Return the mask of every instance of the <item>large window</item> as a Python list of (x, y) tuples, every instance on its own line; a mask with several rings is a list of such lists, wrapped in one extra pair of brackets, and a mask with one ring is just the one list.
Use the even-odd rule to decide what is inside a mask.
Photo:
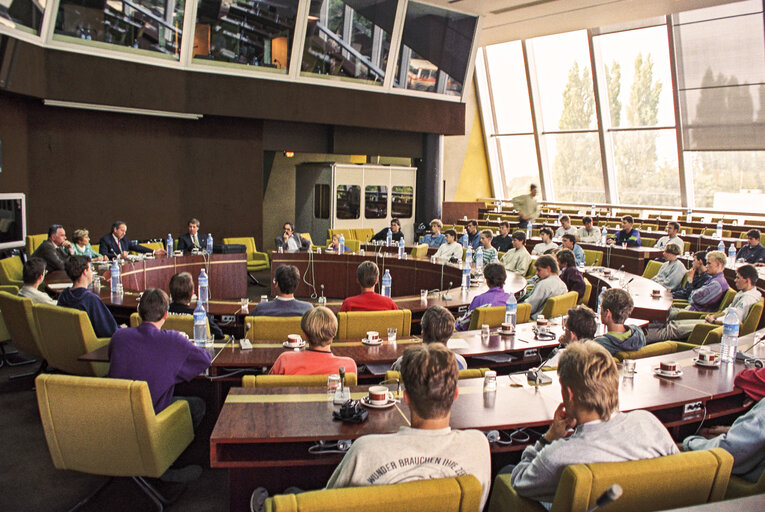
[(4, 0), (0, 2), (0, 24), (34, 34), (39, 34), (41, 27), (46, 4), (46, 0)]

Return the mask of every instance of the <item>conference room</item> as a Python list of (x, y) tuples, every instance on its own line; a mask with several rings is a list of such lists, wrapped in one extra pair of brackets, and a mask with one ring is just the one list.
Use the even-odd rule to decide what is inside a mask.
[[(501, 1), (289, 1), (79, 2), (0, 1), (0, 287), (13, 298), (23, 286), (55, 300), (87, 287), (122, 330), (141, 329), (141, 294), (154, 287), (171, 293), (171, 277), (188, 272), (194, 297), (171, 307), (164, 328), (196, 338), (192, 312), (202, 302), (211, 332), (200, 348), (211, 358), (207, 370), (176, 386), (174, 395), (201, 398), (207, 412), (195, 430), (182, 404), (171, 406), (186, 431), (148, 472), (136, 458), (147, 435), (127, 432), (118, 400), (106, 400), (97, 384), (109, 380), (110, 337), (88, 333), (82, 315), (37, 323), (33, 306), (10, 313), (2, 301), (0, 388), (7, 453), (0, 465), (8, 477), (0, 505), (10, 510), (69, 509), (98, 489), (82, 509), (153, 510), (162, 495), (168, 509), (247, 510), (257, 488), (278, 496), (292, 486), (308, 491), (323, 489), (356, 440), (412, 427), (418, 412), (404, 397), (405, 372), (389, 373), (409, 349), (429, 347), (431, 315), (443, 310), (465, 328), (442, 339), (462, 370), (448, 424), (456, 432), (480, 431), (489, 444), (490, 472), (476, 498), (476, 482), (454, 479), (434, 486), (367, 496), (349, 489), (294, 494), (295, 508), (331, 509), (341, 503), (401, 499), (387, 509), (442, 504), (431, 496), (465, 496), (462, 510), (503, 510), (539, 504), (518, 495), (501, 469), (520, 462), (552, 426), (566, 381), (556, 372), (573, 307), (593, 310), (599, 337), (611, 329), (602, 306), (605, 291), (624, 290), (633, 302), (622, 332), (651, 332), (675, 322), (699, 321), (688, 335), (613, 354), (622, 412), (649, 411), (676, 442), (752, 415), (751, 396), (734, 382), (743, 370), (755, 372), (762, 357), (762, 302), (754, 301), (739, 318), (737, 360), (718, 363), (728, 306), (765, 289), (756, 255), (765, 223), (760, 166), (765, 150), (762, 95), (765, 71), (765, 36), (762, 1), (533, 2)], [(562, 494), (551, 501), (585, 511), (615, 483), (625, 490), (611, 508), (662, 510), (763, 494), (762, 479), (745, 480), (735, 471), (683, 494), (696, 501), (680, 501), (653, 485), (667, 467), (646, 467), (646, 478), (600, 482), (588, 489), (584, 504)], [(288, 387), (268, 374), (279, 357), (326, 349), (358, 366), (341, 381), (367, 419), (357, 424), (330, 419), (341, 407), (326, 390), (328, 375)], [(67, 258), (84, 243), (83, 229), (96, 256), (111, 237), (129, 253), (117, 264), (121, 286), (112, 289), (113, 263), (95, 259), (75, 278), (50, 267), (37, 285), (25, 282), (25, 265), (42, 244)], [(656, 281), (674, 258), (683, 268), (683, 290), (718, 260), (698, 261), (722, 248), (726, 259), (716, 281), (727, 287), (712, 310), (696, 313), (690, 300)], [(296, 317), (269, 318), (254, 314), (260, 304), (293, 301), (331, 310), (338, 328), (328, 345), (284, 346), (291, 334), (313, 342)], [(520, 274), (505, 263), (518, 251), (532, 254), (547, 227), (557, 248), (564, 214), (569, 219), (585, 264), (569, 265), (562, 252), (535, 255)], [(357, 271), (366, 260), (379, 270), (374, 292), (388, 291), (397, 309), (380, 316), (344, 310), (343, 302), (364, 290)], [(504, 230), (524, 238), (495, 252), (506, 272), (500, 293), (517, 301), (511, 329), (505, 300), (473, 310), (491, 288), (483, 273)], [(584, 291), (528, 300), (560, 272), (581, 274)], [(459, 247), (455, 260), (438, 258), (430, 231), (434, 218)], [(393, 395), (391, 408), (369, 407), (369, 388), (383, 383)], [(161, 480), (164, 470), (199, 466), (198, 479), (179, 483)], [(88, 426), (100, 433), (94, 442), (62, 448)], [(745, 264), (755, 265), (750, 292), (741, 288)], [(49, 351), (33, 341), (79, 340)], [(599, 235), (585, 241), (580, 235), (589, 218)], [(653, 374), (673, 361), (683, 375)], [(294, 288), (282, 274), (291, 266), (300, 274)], [(732, 506), (760, 509), (763, 496)], [(678, 240), (679, 255), (665, 253), (666, 240)], [(710, 367), (698, 363), (702, 354), (719, 354)], [(207, 302), (199, 289), (201, 269), (207, 280)], [(76, 392), (53, 389), (58, 384), (88, 387)], [(117, 431), (81, 418), (105, 418)], [(109, 448), (109, 440), (131, 438), (136, 441)], [(286, 503), (272, 498), (264, 506), (280, 510)], [(160, 411), (141, 420), (155, 426)], [(145, 393), (138, 383), (122, 393)]]

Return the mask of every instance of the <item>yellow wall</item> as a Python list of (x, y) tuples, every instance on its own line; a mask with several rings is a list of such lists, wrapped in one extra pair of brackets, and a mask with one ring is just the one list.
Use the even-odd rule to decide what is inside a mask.
[(477, 111), (477, 103), (473, 102), (476, 108), (473, 118), (473, 124), (469, 136), (465, 158), (463, 164), (458, 187), (454, 201), (474, 201), (478, 198), (492, 197), (488, 163), (485, 151), (481, 121), (480, 116)]

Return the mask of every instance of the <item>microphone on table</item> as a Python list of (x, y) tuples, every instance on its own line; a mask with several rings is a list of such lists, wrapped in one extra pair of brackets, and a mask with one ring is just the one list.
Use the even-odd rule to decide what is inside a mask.
[(542, 369), (545, 365), (548, 362), (560, 351), (561, 347), (559, 344), (550, 353), (546, 359), (542, 362), (536, 370), (529, 370), (527, 373), (527, 379), (530, 385), (538, 386), (551, 383), (552, 379), (543, 373)]
[(449, 290), (452, 288), (454, 282), (450, 281), (448, 290), (443, 292), (442, 296), (442, 300), (451, 300), (452, 298), (448, 291)]
[(351, 398), (350, 393), (350, 389), (345, 388), (344, 383), (346, 371), (344, 366), (339, 367), (340, 385), (337, 389), (333, 401), (334, 404), (343, 404)]
[(634, 281), (635, 277), (633, 277), (628, 281), (627, 281), (623, 287), (623, 290), (627, 291), (627, 289), (630, 283)]
[(595, 503), (592, 507), (588, 508), (587, 512), (592, 512), (597, 509), (605, 506), (619, 499), (623, 495), (623, 490), (619, 484), (613, 484), (599, 497), (597, 499)]

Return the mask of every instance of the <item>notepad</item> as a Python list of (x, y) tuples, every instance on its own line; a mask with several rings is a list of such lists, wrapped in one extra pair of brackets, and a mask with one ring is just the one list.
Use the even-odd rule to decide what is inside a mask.
[(447, 341), (447, 347), (450, 349), (465, 349), (469, 348), (469, 344), (464, 340), (460, 339), (451, 339)]

